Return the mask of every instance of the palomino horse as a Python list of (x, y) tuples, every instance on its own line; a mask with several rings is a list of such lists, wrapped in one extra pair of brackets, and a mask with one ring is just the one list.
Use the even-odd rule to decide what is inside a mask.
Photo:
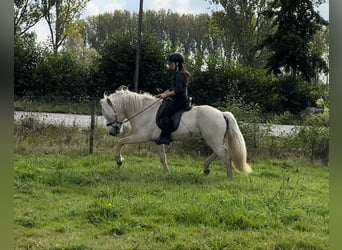
[[(236, 120), (231, 112), (222, 112), (213, 107), (205, 105), (195, 106), (189, 111), (183, 113), (178, 129), (171, 134), (172, 140), (177, 140), (197, 135), (202, 137), (214, 152), (205, 160), (203, 170), (205, 174), (209, 174), (209, 168), (212, 161), (218, 157), (225, 165), (227, 169), (227, 177), (233, 178), (231, 163), (236, 170), (242, 174), (246, 175), (253, 171), (247, 162), (247, 152), (244, 139)], [(119, 88), (115, 93), (108, 95), (104, 93), (104, 98), (100, 100), (103, 114), (107, 121), (110, 131), (112, 135), (118, 134), (123, 123), (129, 122), (131, 126), (131, 132), (129, 136), (120, 140), (116, 149), (115, 156), (118, 166), (121, 166), (124, 159), (121, 154), (122, 147), (126, 144), (137, 144), (156, 140), (159, 136), (161, 131), (157, 126), (155, 121), (157, 112), (162, 100), (155, 97), (147, 93), (141, 94), (129, 91), (127, 88)], [(165, 171), (169, 172), (164, 144), (157, 147), (161, 162)]]

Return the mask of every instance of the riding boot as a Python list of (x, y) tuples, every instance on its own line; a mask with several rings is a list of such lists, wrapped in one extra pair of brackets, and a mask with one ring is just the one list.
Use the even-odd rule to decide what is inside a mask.
[(159, 138), (155, 141), (157, 145), (164, 144), (169, 145), (171, 141), (172, 143), (171, 133), (169, 131), (163, 130), (162, 131)]

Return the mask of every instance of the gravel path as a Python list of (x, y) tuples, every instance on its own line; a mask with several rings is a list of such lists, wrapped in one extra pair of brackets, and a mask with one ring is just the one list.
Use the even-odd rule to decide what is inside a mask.
[[(31, 118), (35, 119), (40, 122), (49, 124), (54, 125), (62, 125), (72, 127), (90, 128), (90, 115), (63, 114), (55, 113), (30, 112), (15, 111), (14, 114), (14, 121), (19, 121), (26, 118)], [(291, 125), (272, 125), (271, 129), (272, 131), (272, 135), (279, 136), (285, 136), (293, 133), (292, 129), (295, 127)], [(96, 125), (106, 127), (106, 119), (102, 116), (96, 116)], [(258, 124), (262, 127), (266, 125), (263, 124)]]

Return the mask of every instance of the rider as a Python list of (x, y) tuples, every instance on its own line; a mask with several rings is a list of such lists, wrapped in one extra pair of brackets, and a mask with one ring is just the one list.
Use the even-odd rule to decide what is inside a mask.
[(162, 99), (168, 98), (172, 99), (164, 105), (165, 106), (160, 115), (160, 119), (163, 119), (164, 128), (161, 133), (160, 137), (156, 141), (157, 144), (168, 144), (172, 141), (170, 128), (171, 122), (170, 117), (182, 108), (184, 108), (188, 103), (188, 92), (187, 88), (190, 81), (191, 77), (190, 73), (185, 69), (183, 65), (184, 61), (184, 57), (179, 53), (175, 53), (169, 56), (170, 68), (174, 71), (173, 82), (173, 87), (160, 94), (156, 96)]

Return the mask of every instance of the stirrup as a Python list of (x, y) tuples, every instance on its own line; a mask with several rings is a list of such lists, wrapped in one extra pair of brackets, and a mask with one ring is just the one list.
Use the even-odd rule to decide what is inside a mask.
[(155, 143), (158, 145), (164, 144), (169, 145), (170, 143), (171, 141), (172, 143), (172, 139), (170, 136), (169, 138), (165, 137), (159, 137), (156, 141), (155, 139)]

